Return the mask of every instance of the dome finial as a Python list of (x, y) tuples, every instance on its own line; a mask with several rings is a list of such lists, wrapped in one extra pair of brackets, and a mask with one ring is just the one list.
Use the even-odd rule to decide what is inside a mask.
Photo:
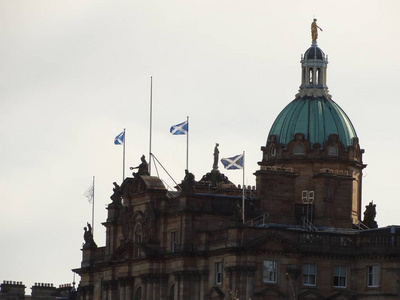
[(311, 30), (312, 42), (316, 42), (316, 41), (318, 37), (318, 30), (319, 28), (322, 32), (323, 31), (322, 28), (319, 27), (316, 23), (317, 19), (315, 18), (314, 18), (312, 23), (311, 26)]

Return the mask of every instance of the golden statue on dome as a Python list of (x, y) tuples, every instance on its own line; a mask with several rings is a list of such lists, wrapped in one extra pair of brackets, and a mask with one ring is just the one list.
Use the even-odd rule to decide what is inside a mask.
[(322, 32), (323, 31), (322, 28), (319, 27), (316, 23), (317, 19), (314, 18), (312, 23), (311, 26), (311, 30), (312, 40), (313, 42), (317, 40), (318, 36), (318, 30), (319, 28)]

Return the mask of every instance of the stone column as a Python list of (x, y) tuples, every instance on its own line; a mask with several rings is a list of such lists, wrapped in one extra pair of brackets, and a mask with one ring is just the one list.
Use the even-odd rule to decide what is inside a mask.
[(226, 283), (227, 288), (231, 290), (235, 295), (236, 292), (236, 280), (234, 280), (236, 276), (235, 272), (234, 274), (235, 267), (225, 267), (224, 269), (225, 273), (225, 277)]
[(118, 286), (118, 290), (119, 298), (117, 299), (121, 300), (125, 300), (125, 284), (123, 282), (119, 281)]
[(112, 292), (110, 300), (111, 299), (119, 299), (117, 298), (118, 296), (118, 281), (116, 280), (112, 280), (112, 287), (111, 285)]
[(89, 300), (93, 300), (93, 295), (94, 289), (93, 285), (90, 285), (86, 287), (86, 293), (85, 291), (86, 297), (86, 299)]
[(208, 270), (203, 270), (199, 272), (200, 278), (200, 283), (199, 299), (204, 299), (205, 293), (207, 292), (206, 290), (207, 284), (206, 284), (208, 280), (209, 272)]
[(178, 300), (179, 298), (179, 278), (178, 280), (175, 276), (174, 291), (174, 299), (172, 300)]
[(152, 274), (152, 278), (153, 292), (153, 299), (161, 299), (160, 294), (160, 282), (161, 284), (160, 275), (158, 274)]
[(118, 278), (119, 292), (119, 300), (131, 300), (132, 290), (133, 277), (129, 276), (125, 276), (127, 277), (122, 277)]
[(88, 285), (86, 286), (82, 286), (78, 287), (78, 295), (79, 299), (84, 300), (92, 300), (93, 298), (93, 285)]
[(256, 268), (257, 267), (248, 267), (247, 274), (246, 294), (246, 298), (244, 299), (253, 299), (254, 297), (254, 276)]
[(130, 300), (132, 299), (134, 284), (134, 277), (130, 276), (131, 277), (128, 277), (126, 284), (126, 290), (125, 297), (126, 300)]
[(200, 296), (200, 288), (201, 276), (199, 271), (194, 271), (192, 275), (192, 281), (190, 285), (192, 286), (192, 289), (191, 294), (194, 299), (201, 299)]
[(162, 273), (161, 275), (160, 273), (159, 286), (159, 295), (161, 295), (159, 299), (162, 300), (167, 300), (168, 298), (168, 292), (169, 294), (168, 287), (168, 274), (166, 273)]
[(102, 281), (101, 284), (101, 300), (107, 300), (108, 290), (108, 285), (106, 284), (107, 283)]
[(178, 300), (184, 300), (183, 295), (183, 289), (182, 284), (181, 275), (179, 271), (175, 272), (174, 271), (173, 275), (175, 278), (175, 299)]

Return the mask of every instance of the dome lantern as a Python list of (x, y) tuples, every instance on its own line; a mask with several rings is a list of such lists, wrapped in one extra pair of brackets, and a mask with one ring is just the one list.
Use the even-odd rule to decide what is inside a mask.
[(317, 42), (313, 40), (311, 47), (305, 51), (301, 58), (302, 70), (302, 80), (299, 92), (296, 96), (325, 96), (330, 99), (331, 97), (328, 92), (327, 81), (327, 70), (328, 58), (322, 50), (317, 46)]

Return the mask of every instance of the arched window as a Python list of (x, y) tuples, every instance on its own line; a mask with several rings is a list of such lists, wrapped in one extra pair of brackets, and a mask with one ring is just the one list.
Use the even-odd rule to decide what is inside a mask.
[(174, 284), (170, 287), (168, 297), (168, 300), (174, 300), (175, 298), (174, 293), (175, 295), (175, 286)]
[(320, 80), (320, 68), (318, 68), (316, 69), (315, 84), (319, 84)]
[(271, 147), (270, 150), (270, 155), (272, 156), (276, 156), (276, 147)]
[(310, 68), (309, 71), (309, 83), (312, 84), (313, 84), (313, 68)]
[(327, 151), (327, 155), (330, 156), (338, 156), (338, 148), (335, 146), (328, 146)]
[(136, 292), (135, 297), (134, 299), (137, 300), (142, 300), (142, 289), (143, 288), (139, 287)]
[(294, 155), (302, 155), (306, 154), (306, 149), (305, 145), (301, 144), (296, 144), (298, 145), (295, 145), (293, 152)]

